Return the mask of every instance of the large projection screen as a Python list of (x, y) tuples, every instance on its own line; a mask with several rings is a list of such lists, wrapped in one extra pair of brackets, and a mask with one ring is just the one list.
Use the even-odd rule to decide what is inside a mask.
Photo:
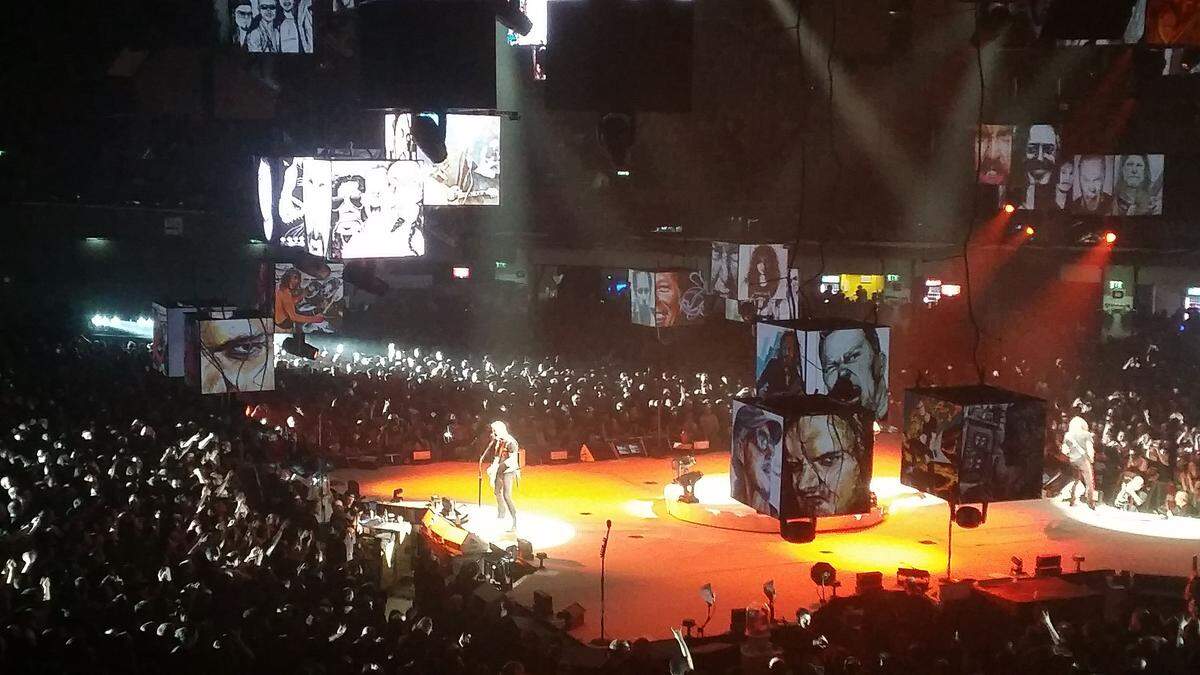
[(498, 206), (501, 202), (501, 171), (500, 120), (499, 116), (450, 114), (445, 116), (447, 159), (436, 164), (418, 148), (412, 136), (412, 115), (408, 113), (387, 113), (385, 117), (385, 156), (400, 160), (414, 160), (419, 163), (424, 191), (424, 204), (428, 206)]
[(411, 257), (425, 255), (422, 210), (423, 172), (416, 161), (370, 160), (327, 160), (302, 157), (289, 158), (263, 158), (259, 160), (258, 191), (265, 238), (283, 247), (304, 249), (309, 254), (334, 260)]
[(315, 41), (313, 0), (212, 0), (218, 35), (219, 43), (230, 49), (259, 54), (313, 54), (315, 49)]

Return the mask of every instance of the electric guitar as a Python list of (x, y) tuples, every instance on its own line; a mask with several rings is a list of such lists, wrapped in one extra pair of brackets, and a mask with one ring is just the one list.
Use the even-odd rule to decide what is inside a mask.
[(510, 443), (493, 439), (492, 444), (498, 445), (494, 454), (492, 462), (486, 471), (490, 483), (494, 483), (499, 472), (501, 466), (506, 463), (511, 455), (515, 450), (509, 450)]

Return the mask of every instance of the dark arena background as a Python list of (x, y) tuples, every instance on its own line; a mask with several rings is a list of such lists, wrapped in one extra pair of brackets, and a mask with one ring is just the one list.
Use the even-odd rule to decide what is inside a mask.
[(799, 674), (1200, 673), (1200, 1), (1154, 0), (111, 0), (12, 5), (0, 27), (0, 307), (0, 673)]

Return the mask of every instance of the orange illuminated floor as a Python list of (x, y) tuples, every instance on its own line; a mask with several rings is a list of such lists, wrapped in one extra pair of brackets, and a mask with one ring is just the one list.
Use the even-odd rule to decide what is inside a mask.
[[(599, 635), (599, 550), (607, 518), (614, 521), (607, 559), (607, 633), (610, 638), (664, 638), (685, 618), (704, 619), (704, 607), (697, 590), (710, 582), (717, 594), (717, 612), (707, 632), (712, 635), (727, 630), (730, 609), (763, 600), (762, 583), (774, 579), (779, 616), (791, 616), (797, 607), (815, 604), (818, 594), (808, 575), (811, 564), (825, 560), (836, 567), (848, 593), (853, 591), (853, 572), (879, 570), (893, 580), (897, 566), (923, 568), (940, 578), (946, 571), (947, 508), (944, 502), (900, 488), (897, 437), (884, 434), (877, 438), (874, 488), (891, 513), (883, 523), (864, 531), (821, 535), (811, 544), (789, 544), (775, 535), (718, 529), (674, 520), (662, 507), (664, 485), (673, 477), (668, 459), (629, 458), (597, 463), (526, 467), (515, 501), (522, 513), (519, 534), (548, 554), (547, 570), (523, 578), (511, 594), (519, 602), (530, 605), (534, 590), (552, 594), (556, 611), (575, 601), (586, 607), (586, 624), (573, 633), (583, 640)], [(1131, 569), (1145, 573), (1186, 575), (1200, 540), (1135, 534), (1147, 517), (1134, 518), (1106, 528), (1075, 519), (1083, 514), (1047, 500), (991, 505), (987, 523), (975, 530), (954, 529), (952, 574), (959, 579), (1008, 575), (1011, 556), (1023, 557), (1029, 570), (1038, 553), (1060, 553), (1067, 568), (1074, 554), (1086, 556), (1085, 568)], [(406, 499), (422, 499), (434, 493), (473, 503), (478, 492), (474, 464), (447, 462), (420, 466), (338, 471), (335, 478), (358, 480), (364, 494), (391, 495), (394, 488), (403, 486)], [(698, 455), (698, 469), (709, 475), (728, 472), (728, 454)], [(495, 503), (484, 485), (484, 508)], [(1111, 512), (1113, 521), (1130, 515)]]

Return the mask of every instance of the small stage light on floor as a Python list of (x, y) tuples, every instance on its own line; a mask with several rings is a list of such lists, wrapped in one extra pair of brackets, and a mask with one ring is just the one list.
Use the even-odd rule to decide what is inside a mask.
[(1016, 205), (1012, 203), (1005, 203), (1003, 207), (1003, 211), (1007, 214), (1012, 214), (1017, 210)]
[(928, 592), (931, 585), (931, 573), (925, 570), (913, 568), (897, 568), (896, 581), (897, 586), (913, 594), (923, 594)]
[(1085, 557), (1080, 554), (1076, 554), (1072, 556), (1072, 559), (1075, 564), (1075, 572), (1079, 574), (1082, 570), (1082, 565), (1085, 561)]
[(696, 464), (695, 458), (689, 455), (686, 455), (672, 459), (672, 465), (675, 475), (674, 482), (683, 488), (683, 492), (678, 499), (679, 502), (691, 504), (700, 503), (695, 494), (695, 485), (703, 476), (702, 472), (693, 470)]
[(1036, 577), (1061, 576), (1062, 572), (1062, 557), (1058, 554), (1038, 554), (1035, 560), (1035, 570), (1034, 574)]
[(819, 598), (822, 605), (826, 604), (825, 589), (828, 588), (832, 590), (832, 597), (837, 597), (837, 588), (841, 585), (837, 578), (837, 571), (831, 564), (822, 561), (813, 565), (810, 571), (810, 579), (817, 585)]
[(1010, 576), (1015, 577), (1026, 576), (1023, 567), (1023, 560), (1016, 556), (1011, 556), (1011, 562), (1012, 566), (1010, 570)]
[(1116, 243), (1118, 236), (1114, 231), (1109, 230), (1104, 232), (1102, 236), (1102, 241), (1106, 244), (1111, 246)]

